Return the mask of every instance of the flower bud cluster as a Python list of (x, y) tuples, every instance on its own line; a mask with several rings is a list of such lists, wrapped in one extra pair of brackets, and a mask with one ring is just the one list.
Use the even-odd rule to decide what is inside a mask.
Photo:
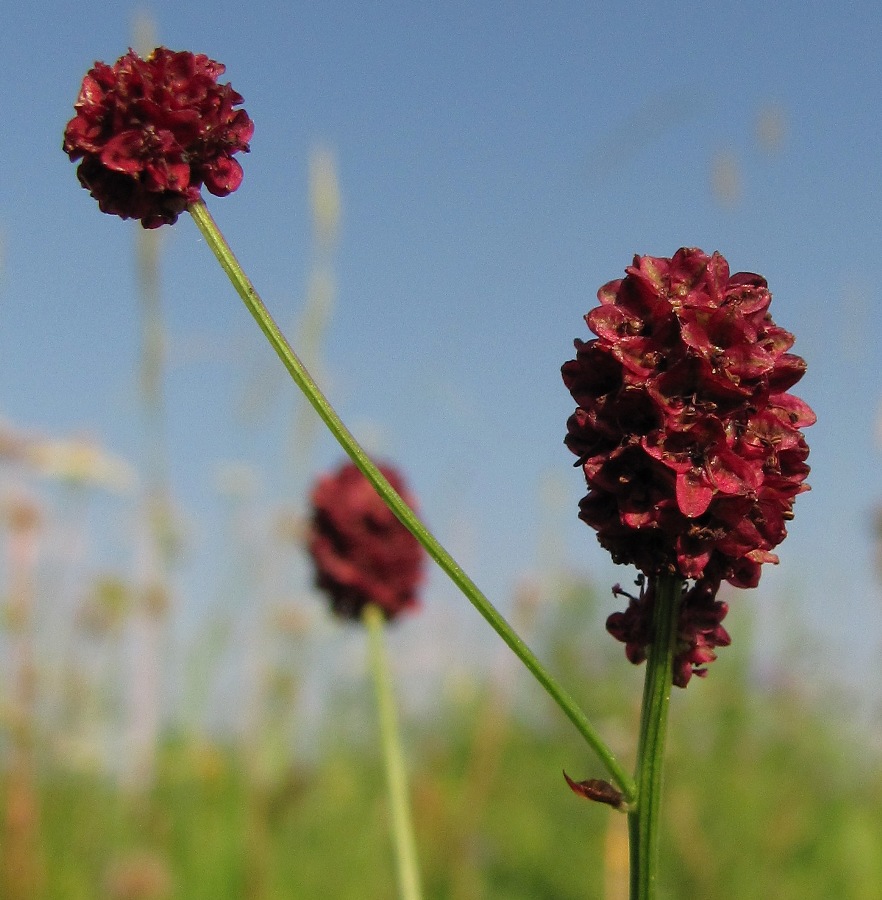
[[(684, 592), (680, 602), (678, 624), (675, 639), (672, 682), (679, 687), (685, 687), (693, 675), (705, 678), (708, 664), (717, 659), (713, 648), (730, 645), (731, 639), (722, 622), (728, 611), (728, 605), (714, 598), (716, 589), (709, 580), (700, 580)], [(629, 604), (625, 611), (611, 614), (607, 621), (607, 631), (625, 645), (626, 657), (634, 664), (639, 664), (646, 660), (646, 649), (652, 638), (652, 625), (654, 614), (656, 581), (651, 579), (647, 587), (642, 581), (640, 594), (637, 598), (623, 590), (619, 585), (614, 586), (612, 593), (629, 597)]]
[(216, 82), (226, 67), (202, 54), (175, 52), (160, 46), (145, 60), (131, 50), (112, 66), (98, 61), (85, 77), (75, 106), (76, 114), (65, 129), (63, 148), (72, 161), (82, 160), (77, 171), (80, 182), (98, 202), (103, 212), (140, 220), (145, 229), (174, 223), (187, 206), (199, 199), (202, 184), (214, 195), (225, 196), (240, 187), (243, 170), (232, 154), (248, 150), (254, 127), (246, 111), (234, 109), (244, 100), (229, 84), (220, 85)]

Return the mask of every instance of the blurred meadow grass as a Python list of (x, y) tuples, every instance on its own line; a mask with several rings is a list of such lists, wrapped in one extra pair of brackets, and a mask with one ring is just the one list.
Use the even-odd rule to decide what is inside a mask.
[[(369, 685), (357, 679), (335, 690), (309, 755), (290, 753), (271, 774), (256, 778), (248, 746), (220, 735), (167, 728), (160, 736), (152, 781), (135, 792), (111, 771), (74, 765), (37, 743), (33, 791), (23, 799), (4, 749), (4, 897), (106, 898), (385, 898), (394, 896), (394, 873), (387, 826), (382, 766), (373, 726), (350, 711), (371, 708)], [(882, 882), (882, 768), (856, 735), (842, 739), (842, 712), (831, 702), (809, 702), (792, 686), (759, 686), (751, 677), (745, 649), (734, 649), (694, 691), (676, 695), (665, 807), (663, 897), (875, 898)], [(501, 678), (443, 691), (431, 715), (409, 718), (407, 733), (416, 828), (429, 898), (622, 898), (622, 815), (573, 796), (562, 779), (561, 766), (578, 778), (596, 773), (592, 761), (559, 718), (531, 706), (531, 685), (509, 671)], [(596, 601), (591, 584), (575, 583), (555, 599), (536, 634), (538, 644), (570, 684), (578, 685), (607, 732), (627, 744), (634, 727), (636, 680), (622, 678), (616, 646), (588, 652), (589, 635), (596, 634)]]

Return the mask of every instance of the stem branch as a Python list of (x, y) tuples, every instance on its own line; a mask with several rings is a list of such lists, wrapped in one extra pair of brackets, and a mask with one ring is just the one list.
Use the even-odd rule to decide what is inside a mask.
[(559, 685), (512, 628), (383, 476), (330, 405), (275, 323), (214, 222), (203, 201), (199, 200), (189, 207), (190, 214), (233, 285), (295, 382), (345, 451), (374, 487), (386, 503), (483, 617), (518, 657), (590, 745), (629, 802), (636, 797), (635, 783), (603, 741), (570, 694)]

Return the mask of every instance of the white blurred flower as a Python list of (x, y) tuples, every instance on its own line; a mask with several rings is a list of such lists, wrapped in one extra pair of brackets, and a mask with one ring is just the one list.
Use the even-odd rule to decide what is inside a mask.
[(22, 458), (44, 477), (56, 480), (103, 488), (116, 493), (129, 493), (138, 481), (134, 469), (122, 459), (109, 453), (93, 442), (83, 439), (44, 439), (29, 441), (23, 449)]

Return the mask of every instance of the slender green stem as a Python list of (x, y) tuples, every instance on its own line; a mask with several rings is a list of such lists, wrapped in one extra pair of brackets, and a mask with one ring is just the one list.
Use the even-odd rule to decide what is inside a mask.
[(214, 222), (202, 200), (188, 207), (193, 219), (238, 293), (294, 380), (339, 443), (371, 483), (391, 510), (414, 535), (430, 555), (528, 669), (590, 745), (629, 802), (636, 798), (636, 784), (619, 762), (572, 697), (545, 669), (534, 654), (383, 476), (340, 419), (281, 333)]
[(385, 647), (383, 630), (385, 618), (380, 608), (373, 604), (368, 604), (363, 611), (363, 619), (368, 631), (371, 667), (378, 707), (381, 740), (385, 761), (400, 894), (402, 900), (418, 900), (422, 897), (415, 839), (407, 792), (407, 781), (392, 686), (391, 674)]
[(636, 777), (638, 796), (637, 804), (629, 813), (631, 876), (630, 900), (650, 900), (656, 896), (661, 795), (666, 734), (673, 673), (673, 660), (683, 580), (676, 576), (658, 576), (654, 583), (655, 599), (653, 621), (653, 639), (648, 649), (642, 706)]

